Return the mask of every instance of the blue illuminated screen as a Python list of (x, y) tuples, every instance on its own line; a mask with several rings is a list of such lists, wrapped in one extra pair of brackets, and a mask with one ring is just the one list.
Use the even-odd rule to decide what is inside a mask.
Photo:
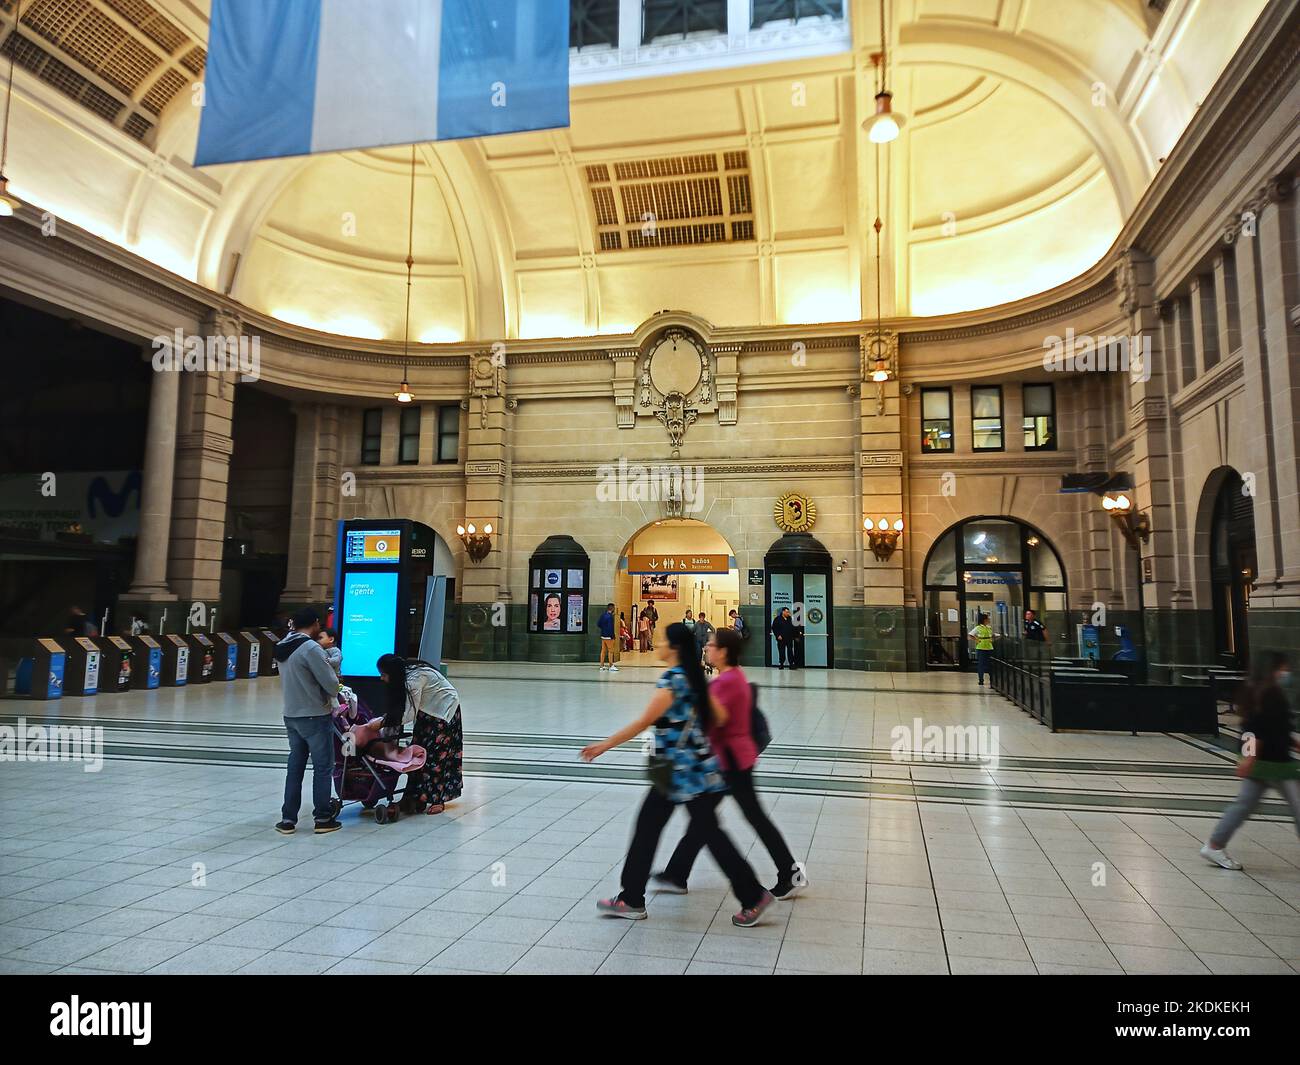
[(344, 655), (343, 670), (344, 675), (375, 677), (379, 675), (377, 661), (382, 655), (394, 652), (398, 585), (398, 574), (394, 572), (353, 573), (344, 574), (340, 609), (338, 613), (340, 644)]

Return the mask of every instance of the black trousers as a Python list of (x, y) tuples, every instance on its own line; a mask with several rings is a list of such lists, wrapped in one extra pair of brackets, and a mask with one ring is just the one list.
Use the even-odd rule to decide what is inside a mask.
[[(754, 828), (775, 864), (779, 882), (788, 882), (795, 864), (795, 860), (780, 832), (762, 808), (755, 790), (752, 769), (729, 771), (724, 774), (731, 792), (749, 824)], [(676, 848), (665, 871), (668, 876), (681, 883), (686, 884), (695, 861), (706, 840), (696, 831), (696, 822), (692, 822), (688, 831)]]
[(784, 666), (788, 664), (791, 668), (797, 668), (797, 664), (795, 658), (795, 649), (792, 643), (786, 640), (778, 639), (777, 644), (778, 649), (779, 665)]
[(690, 818), (689, 832), (695, 833), (711, 853), (729, 879), (733, 891), (744, 909), (752, 908), (762, 896), (764, 890), (749, 865), (717, 822), (716, 809), (724, 793), (703, 794), (685, 804), (674, 804), (651, 788), (638, 814), (633, 837), (621, 876), (621, 898), (630, 906), (644, 906), (645, 892), (655, 851), (663, 830), (678, 805), (684, 806)]

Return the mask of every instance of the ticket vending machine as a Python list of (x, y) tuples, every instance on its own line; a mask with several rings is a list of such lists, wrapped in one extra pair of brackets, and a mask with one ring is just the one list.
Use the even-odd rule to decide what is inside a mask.
[(229, 681), (236, 679), (237, 675), (239, 646), (235, 637), (225, 632), (218, 632), (213, 636), (214, 646), (214, 664), (212, 680)]
[(217, 650), (212, 638), (205, 633), (195, 632), (183, 637), (190, 650), (190, 661), (188, 685), (205, 684), (211, 682), (214, 676)]
[(98, 693), (101, 661), (101, 651), (89, 637), (70, 637), (65, 639), (62, 645), (67, 654), (65, 665), (64, 694), (68, 696), (92, 696)]
[[(428, 627), (442, 622), (446, 581), (432, 579), (433, 547), (438, 537), (428, 526), (406, 519), (358, 519), (338, 522), (335, 625), (343, 655), (343, 680), (370, 705), (381, 705), (383, 692), (376, 661), (384, 654), (394, 653), (413, 658)], [(433, 640), (425, 640), (423, 654), (433, 653)]]
[(93, 638), (101, 652), (100, 679), (100, 690), (106, 692), (125, 692), (131, 690), (134, 665), (134, 650), (127, 640), (118, 636)]
[(189, 681), (190, 647), (182, 636), (175, 634), (158, 637), (161, 645), (161, 664), (160, 685), (170, 687), (186, 686)]
[[(49, 638), (4, 641), (4, 646), (0, 648), (0, 657), (7, 662), (17, 662), (15, 694), (28, 696), (34, 700), (42, 701), (62, 698), (65, 675), (66, 653), (56, 640)], [(0, 670), (0, 680), (5, 672)]]
[(262, 644), (257, 634), (251, 631), (242, 630), (236, 634), (237, 646), (236, 675), (241, 679), (252, 679), (258, 677), (261, 660)]
[(257, 629), (253, 634), (257, 639), (260, 646), (259, 665), (259, 677), (279, 678), (279, 664), (274, 655), (274, 647), (279, 641), (279, 637), (272, 631), (268, 629)]
[(163, 648), (155, 637), (146, 635), (128, 638), (128, 642), (134, 651), (131, 687), (136, 690), (150, 690), (158, 688), (161, 682), (162, 670)]

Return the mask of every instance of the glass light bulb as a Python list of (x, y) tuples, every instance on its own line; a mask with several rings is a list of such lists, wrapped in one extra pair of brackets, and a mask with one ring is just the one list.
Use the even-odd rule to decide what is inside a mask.
[(869, 517), (864, 520), (864, 529), (869, 531), (874, 529), (874, 525), (872, 520)]
[(491, 535), (493, 530), (492, 525), (489, 523), (484, 526), (484, 533), (487, 535)]
[(896, 531), (901, 532), (904, 527), (904, 521), (900, 518), (895, 521), (893, 526)]

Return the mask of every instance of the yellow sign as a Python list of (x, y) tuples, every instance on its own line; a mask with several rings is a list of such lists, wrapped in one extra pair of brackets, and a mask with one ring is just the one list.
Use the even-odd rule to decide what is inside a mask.
[(778, 528), (785, 532), (807, 532), (814, 526), (816, 518), (816, 506), (810, 498), (800, 493), (790, 492), (784, 494), (778, 499), (774, 508), (774, 521)]
[(633, 554), (628, 557), (628, 574), (688, 573), (727, 573), (729, 569), (729, 557), (724, 554), (661, 554), (657, 555)]

